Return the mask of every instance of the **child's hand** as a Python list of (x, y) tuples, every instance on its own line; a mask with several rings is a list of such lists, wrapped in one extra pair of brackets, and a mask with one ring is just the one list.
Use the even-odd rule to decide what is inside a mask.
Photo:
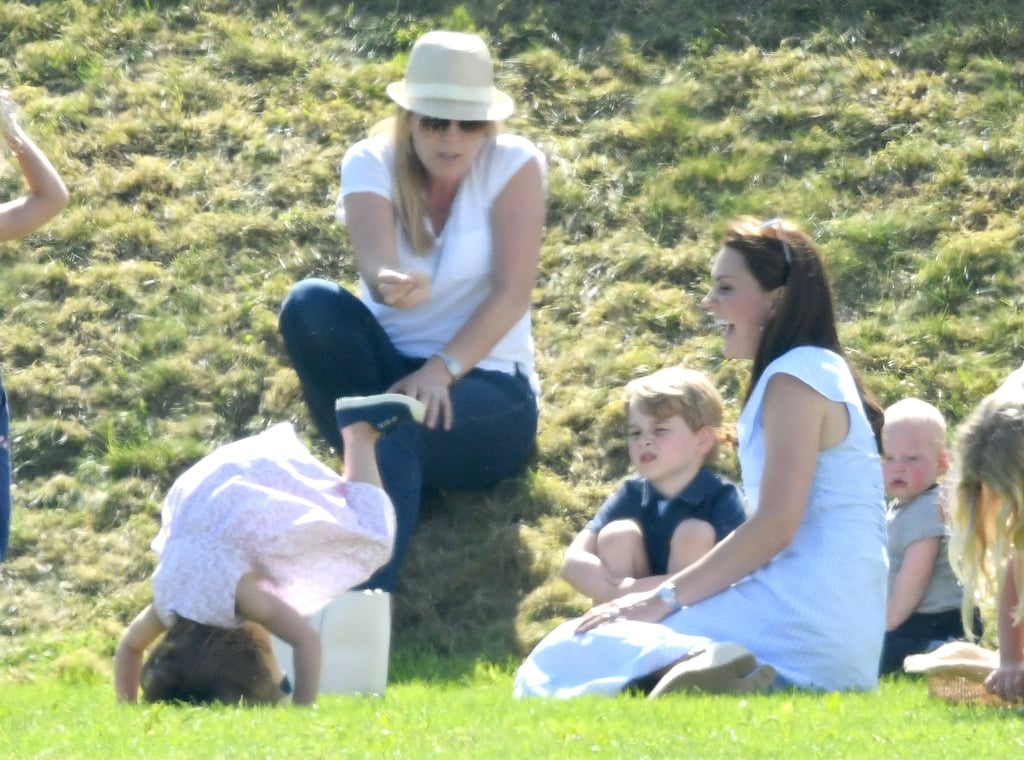
[(1009, 702), (1014, 702), (1024, 699), (1024, 663), (1011, 663), (1013, 664), (1002, 665), (985, 679), (985, 687), (991, 693), (996, 695)]
[(6, 89), (0, 88), (0, 130), (6, 140), (13, 149), (21, 146), (21, 140), (17, 133), (18, 129), (15, 117), (16, 111), (16, 106), (9, 93)]

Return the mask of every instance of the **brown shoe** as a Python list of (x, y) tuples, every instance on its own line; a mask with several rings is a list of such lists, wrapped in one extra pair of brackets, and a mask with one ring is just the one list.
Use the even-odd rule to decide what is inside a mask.
[(700, 692), (712, 694), (725, 693), (743, 693), (766, 690), (776, 679), (775, 669), (767, 664), (759, 665), (753, 654), (741, 645), (729, 642), (711, 644), (672, 666), (651, 691), (649, 698), (653, 699), (675, 692)]

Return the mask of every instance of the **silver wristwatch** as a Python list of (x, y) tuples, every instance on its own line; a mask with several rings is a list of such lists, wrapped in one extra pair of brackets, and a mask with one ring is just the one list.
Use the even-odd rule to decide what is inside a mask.
[(437, 351), (435, 354), (444, 364), (454, 381), (458, 381), (462, 377), (463, 373), (461, 365), (450, 355), (443, 351)]
[(671, 608), (671, 612), (674, 613), (682, 609), (676, 597), (676, 587), (674, 583), (670, 581), (666, 581), (657, 587), (657, 595), (659, 599), (665, 603)]

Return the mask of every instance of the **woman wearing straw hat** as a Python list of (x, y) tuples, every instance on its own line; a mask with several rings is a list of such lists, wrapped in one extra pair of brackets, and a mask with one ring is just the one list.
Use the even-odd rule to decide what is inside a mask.
[(343, 159), (337, 217), (347, 227), (360, 279), (359, 298), (332, 282), (310, 278), (293, 287), (282, 307), (279, 326), (315, 424), (327, 441), (340, 451), (342, 444), (334, 419), (334, 398), (387, 391), (417, 398), (428, 408), (423, 424), (409, 422), (379, 444), (378, 457), (384, 485), (396, 508), (399, 523), (392, 560), (365, 585), (391, 591), (415, 522), (423, 488), (471, 490), (489, 487), (521, 470), (534, 447), (538, 415), (530, 311), (543, 233), (545, 157), (528, 139), (498, 132), (497, 124), (515, 110), (510, 97), (494, 87), (492, 62), (486, 44), (476, 35), (433, 30), (418, 39), (411, 52), (404, 79), (386, 88), (398, 108), (389, 132), (372, 135), (350, 148)]

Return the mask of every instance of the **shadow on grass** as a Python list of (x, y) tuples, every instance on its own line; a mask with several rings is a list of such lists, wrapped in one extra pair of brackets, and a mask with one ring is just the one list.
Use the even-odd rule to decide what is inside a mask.
[(521, 655), (517, 634), (517, 619), (522, 594), (541, 580), (532, 576), (530, 559), (521, 539), (521, 525), (534, 521), (551, 509), (531, 492), (527, 472), (487, 490), (476, 492), (449, 492), (428, 494), (393, 598), (393, 620), (391, 680), (458, 680), (471, 673), (481, 662), (510, 667)]

